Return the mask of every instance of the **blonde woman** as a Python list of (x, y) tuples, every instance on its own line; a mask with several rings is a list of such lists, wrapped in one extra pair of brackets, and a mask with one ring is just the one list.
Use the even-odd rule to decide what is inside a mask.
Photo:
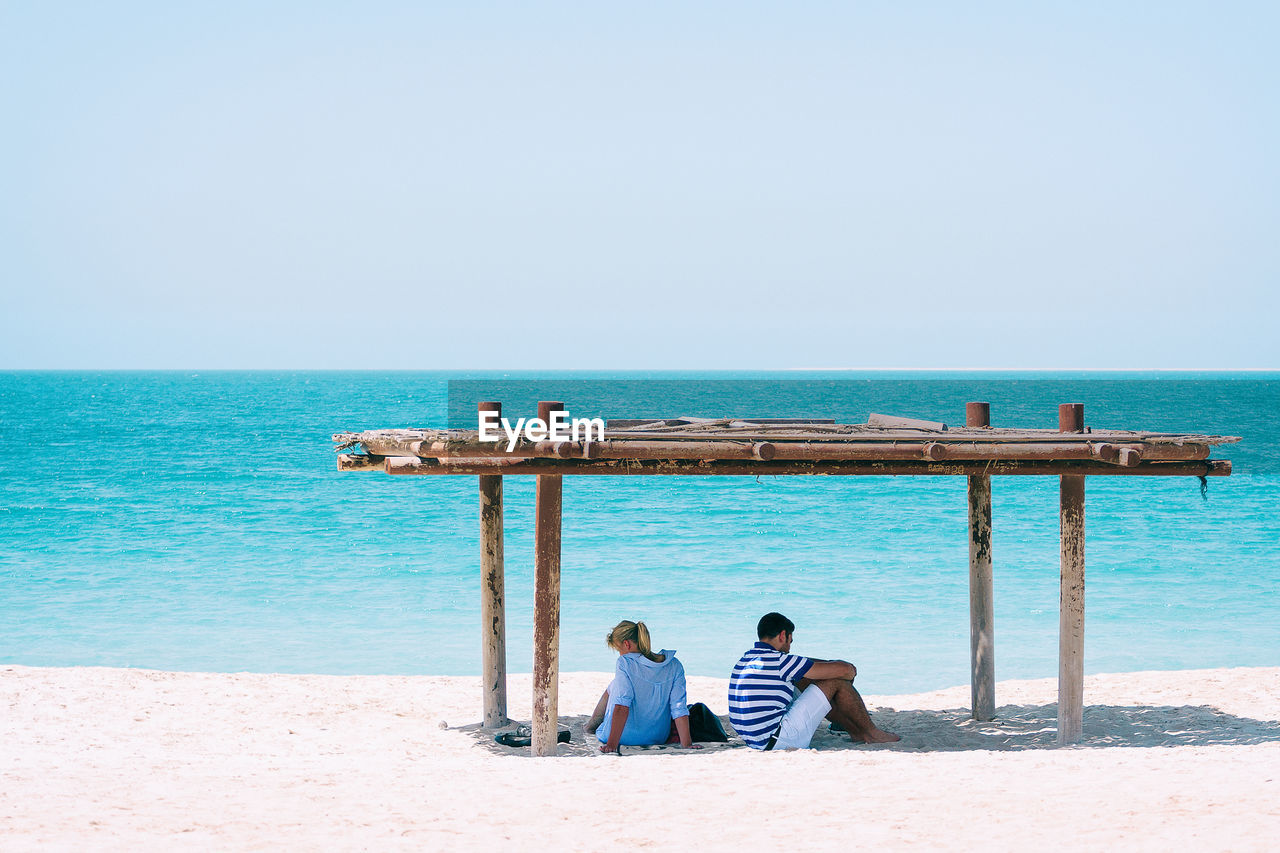
[(601, 698), (587, 726), (587, 732), (596, 732), (602, 753), (617, 753), (620, 745), (649, 745), (666, 743), (672, 736), (673, 726), (682, 748), (698, 748), (691, 739), (686, 693), (686, 682), (683, 667), (671, 650), (652, 651), (649, 632), (644, 623), (623, 620), (608, 633), (605, 643), (619, 653), (614, 679)]

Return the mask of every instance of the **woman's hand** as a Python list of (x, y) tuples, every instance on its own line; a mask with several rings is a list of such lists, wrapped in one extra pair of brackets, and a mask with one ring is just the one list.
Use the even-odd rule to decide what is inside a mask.
[(681, 749), (702, 749), (701, 745), (692, 743), (690, 723), (688, 715), (686, 714), (675, 719), (674, 723), (680, 742)]
[(629, 706), (616, 704), (613, 708), (611, 729), (606, 741), (600, 748), (600, 753), (619, 753), (619, 746), (622, 733), (629, 715)]

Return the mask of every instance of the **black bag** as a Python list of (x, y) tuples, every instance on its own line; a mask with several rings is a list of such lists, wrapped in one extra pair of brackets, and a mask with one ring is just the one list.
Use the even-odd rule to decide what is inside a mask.
[(692, 742), (728, 742), (728, 737), (718, 717), (704, 703), (695, 703), (688, 706), (691, 737)]

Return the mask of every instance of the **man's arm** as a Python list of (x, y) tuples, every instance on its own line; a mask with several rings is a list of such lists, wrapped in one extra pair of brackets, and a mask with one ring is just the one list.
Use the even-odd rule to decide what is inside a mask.
[(837, 679), (851, 681), (856, 677), (856, 667), (850, 663), (842, 660), (823, 660), (810, 658), (812, 664), (804, 674), (804, 678), (811, 681), (831, 679)]

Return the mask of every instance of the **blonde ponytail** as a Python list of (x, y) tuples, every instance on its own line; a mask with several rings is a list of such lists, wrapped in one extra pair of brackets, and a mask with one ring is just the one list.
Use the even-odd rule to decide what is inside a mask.
[(660, 662), (665, 659), (652, 651), (649, 631), (643, 622), (632, 622), (628, 620), (623, 620), (606, 635), (606, 642), (608, 646), (616, 650), (623, 642), (630, 641), (635, 643), (640, 653), (650, 660), (656, 662)]

